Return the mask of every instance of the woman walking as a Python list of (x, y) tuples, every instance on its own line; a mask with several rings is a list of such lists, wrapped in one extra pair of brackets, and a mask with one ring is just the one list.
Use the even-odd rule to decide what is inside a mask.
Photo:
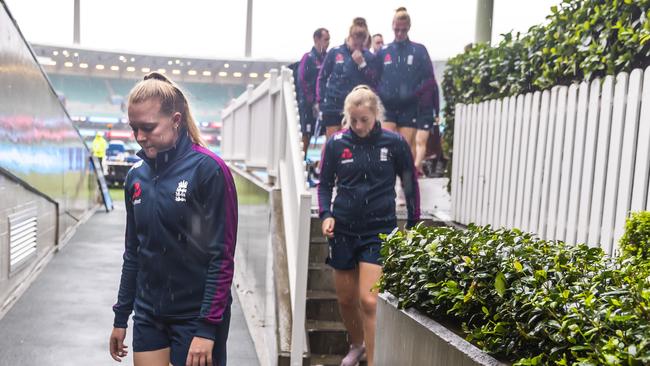
[[(383, 109), (378, 96), (367, 86), (363, 85), (354, 88), (345, 100), (345, 120), (349, 128), (338, 132), (327, 142), (323, 152), (320, 184), (318, 189), (319, 201), (319, 214), (322, 221), (322, 232), (328, 238), (330, 253), (327, 262), (334, 270), (335, 286), (341, 315), (349, 335), (350, 349), (341, 366), (354, 366), (367, 353), (368, 365), (373, 366), (373, 360), (377, 293), (373, 288), (382, 274), (380, 253), (381, 241), (379, 236), (393, 231), (397, 226), (394, 189), (397, 175), (401, 179), (406, 199), (408, 214), (407, 227), (413, 226), (420, 218), (418, 183), (410, 150), (406, 142), (400, 135), (382, 129)], [(335, 186), (338, 191), (332, 204), (332, 193)]]
[(125, 199), (127, 215), (124, 258), (118, 300), (114, 307), (114, 326), (110, 339), (110, 354), (117, 362), (126, 355), (125, 337), (128, 318), (133, 310), (133, 340), (134, 362), (136, 366), (190, 366), (226, 365), (226, 342), (229, 330), (232, 280), (237, 229), (237, 200), (235, 187), (230, 171), (222, 160), (206, 148), (194, 121), (186, 98), (181, 89), (162, 74), (152, 72), (134, 87), (128, 98), (129, 123), (142, 150), (137, 154), (143, 159), (128, 172), (125, 184)]

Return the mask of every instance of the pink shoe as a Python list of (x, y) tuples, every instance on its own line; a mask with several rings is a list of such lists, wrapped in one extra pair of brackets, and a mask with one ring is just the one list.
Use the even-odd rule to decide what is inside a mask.
[(365, 355), (365, 345), (361, 344), (362, 345), (357, 345), (351, 344), (349, 351), (342, 361), (340, 366), (357, 366), (361, 360)]

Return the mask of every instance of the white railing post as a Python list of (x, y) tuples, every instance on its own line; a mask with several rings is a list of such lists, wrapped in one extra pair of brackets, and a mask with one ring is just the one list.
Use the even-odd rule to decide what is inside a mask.
[(272, 142), (268, 144), (267, 149), (268, 160), (266, 168), (269, 175), (269, 181), (266, 183), (273, 183), (273, 180), (277, 177), (278, 163), (279, 157), (277, 148), (279, 144), (277, 144), (278, 138), (277, 132), (281, 125), (279, 115), (276, 110), (278, 106), (275, 100), (281, 97), (277, 92), (279, 80), (278, 79), (278, 73), (277, 69), (270, 70), (268, 97), (269, 112), (268, 116), (270, 124), (268, 139)]
[(282, 190), (283, 195), (294, 195), (290, 201), (296, 202), (293, 212), (296, 216), (292, 226), (295, 243), (287, 242), (287, 246), (294, 245), (295, 267), (293, 277), (289, 280), (293, 283), (292, 296), (293, 311), (292, 326), (291, 355), (291, 366), (301, 366), (303, 362), (303, 349), (305, 342), (305, 309), (307, 281), (310, 222), (311, 196), (306, 185), (304, 157), (302, 153), (300, 133), (298, 126), (299, 118), (294, 84), (291, 71), (283, 67), (282, 74), (284, 107), (286, 115), (286, 148), (285, 160), (288, 179), (281, 178)]
[(251, 108), (254, 86), (249, 84), (246, 90), (246, 100), (244, 105), (245, 111), (244, 117), (245, 119), (242, 127), (244, 128), (243, 135), (245, 137), (240, 148), (243, 152), (243, 160), (247, 167), (250, 163), (251, 159), (250, 145), (252, 140), (251, 135), (253, 132), (253, 124), (251, 119), (252, 115), (252, 108)]

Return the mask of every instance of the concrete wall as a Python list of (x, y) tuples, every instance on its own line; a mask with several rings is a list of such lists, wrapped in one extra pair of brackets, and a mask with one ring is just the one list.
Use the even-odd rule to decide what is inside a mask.
[[(29, 284), (40, 267), (47, 261), (57, 244), (73, 232), (76, 227), (96, 207), (98, 194), (96, 179), (89, 166), (89, 152), (57, 96), (4, 2), (0, 0), (0, 85), (0, 317)], [(26, 209), (32, 209), (37, 217), (37, 232), (36, 253), (10, 274), (9, 248), (9, 216)]]
[[(0, 222), (0, 317), (13, 301), (18, 287), (26, 281), (39, 265), (46, 261), (55, 248), (57, 241), (57, 219), (56, 204), (26, 189), (16, 182), (0, 175)], [(30, 208), (35, 209), (37, 220), (37, 239), (36, 254), (26, 261), (24, 265), (19, 266), (17, 270), (10, 274), (9, 247), (9, 223), (8, 216)]]
[(96, 178), (91, 171), (89, 163), (89, 152), (36, 59), (5, 4), (0, 1), (0, 80), (0, 167), (58, 203), (59, 209), (59, 235), (63, 235), (76, 225), (86, 212), (95, 206), (97, 197)]
[(440, 324), (412, 309), (402, 310), (397, 310), (397, 301), (392, 295), (385, 293), (380, 295), (378, 302), (375, 354), (376, 366), (476, 366), (480, 365), (487, 366), (506, 365), (496, 360)]
[(292, 315), (286, 245), (284, 230), (282, 199), (280, 190), (269, 186), (250, 173), (230, 164), (238, 193), (239, 209), (239, 222), (237, 246), (235, 256), (235, 265), (234, 288), (237, 292), (245, 316), (248, 329), (253, 339), (257, 355), (261, 365), (279, 366), (290, 365)]

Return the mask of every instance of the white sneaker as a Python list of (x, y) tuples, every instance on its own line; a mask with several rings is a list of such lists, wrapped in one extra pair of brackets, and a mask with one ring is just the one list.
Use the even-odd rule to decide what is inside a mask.
[(365, 355), (365, 345), (361, 344), (362, 345), (356, 345), (352, 344), (347, 354), (343, 359), (340, 366), (357, 366), (361, 360)]

